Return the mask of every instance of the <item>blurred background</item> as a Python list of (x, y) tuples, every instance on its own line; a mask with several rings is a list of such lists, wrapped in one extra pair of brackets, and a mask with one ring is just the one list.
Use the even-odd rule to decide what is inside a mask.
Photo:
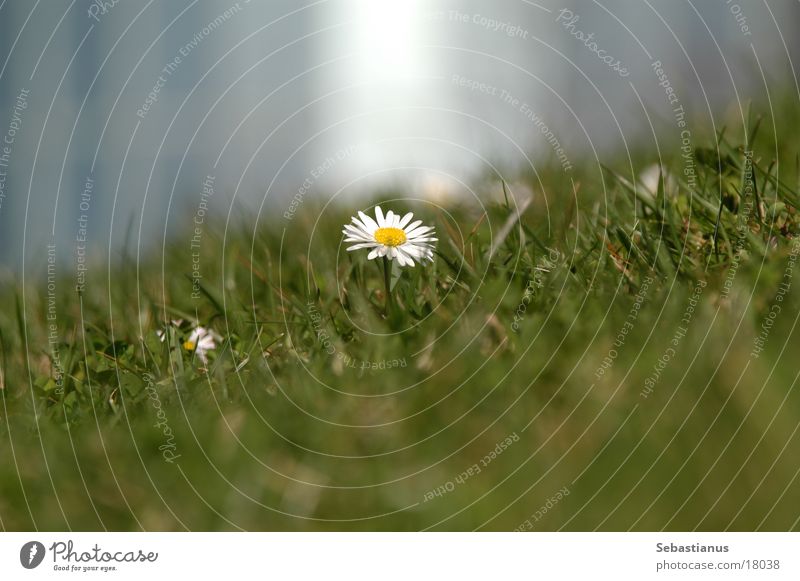
[[(87, 255), (104, 256), (125, 244), (143, 250), (191, 222), (202, 202), (216, 218), (258, 212), (286, 212), (293, 197), (354, 197), (379, 188), (404, 187), (411, 196), (440, 200), (463, 195), (471, 181), (487, 172), (533, 170), (545, 160), (556, 161), (568, 175), (573, 159), (636, 150), (636, 142), (662, 127), (671, 128), (662, 139), (679, 139), (672, 112), (652, 63), (659, 61), (688, 117), (707, 122), (752, 100), (766, 102), (766, 86), (796, 87), (791, 62), (798, 58), (798, 35), (782, 35), (777, 23), (800, 22), (800, 3), (788, 0), (764, 3), (646, 1), (633, 3), (616, 0), (590, 3), (514, 0), (483, 2), (345, 0), (249, 2), (173, 1), (3, 0), (0, 7), (0, 134), (9, 138), (0, 210), (0, 264), (8, 272), (42, 256), (46, 244), (55, 243), (61, 267), (75, 260), (76, 237), (84, 237)], [(202, 196), (209, 175), (214, 186)]]

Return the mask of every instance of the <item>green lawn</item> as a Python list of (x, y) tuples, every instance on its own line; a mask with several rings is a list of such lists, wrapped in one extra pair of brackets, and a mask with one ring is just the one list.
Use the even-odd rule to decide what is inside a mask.
[[(136, 261), (136, 248), (125, 249), (112, 265), (92, 264), (79, 297), (72, 272), (54, 278), (55, 302), (49, 305), (46, 275), (0, 289), (0, 459), (0, 522), (5, 530), (43, 529), (492, 530), (799, 529), (800, 510), (800, 403), (797, 323), (800, 283), (791, 279), (799, 250), (797, 145), (793, 121), (774, 127), (756, 122), (697, 140), (687, 158), (677, 146), (661, 148), (668, 174), (655, 192), (635, 185), (658, 158), (655, 147), (644, 145), (602, 167), (588, 159), (566, 176), (557, 161), (521, 177), (536, 197), (519, 218), (524, 194), (490, 174), (478, 187), (487, 204), (450, 205), (445, 209), (401, 200), (414, 192), (384, 192), (361, 207), (316, 204), (309, 196), (289, 221), (281, 209), (257, 222), (205, 223), (198, 258), (192, 259), (191, 230), (173, 231), (167, 246)], [(412, 211), (436, 227), (439, 240), (433, 264), (392, 272), (394, 305), (387, 305), (381, 261), (367, 261), (366, 251), (345, 252), (340, 229), (356, 211), (377, 203), (396, 212)], [(196, 323), (213, 330), (219, 338), (205, 365), (185, 344)], [(201, 282), (192, 282), (193, 264), (200, 264)]]

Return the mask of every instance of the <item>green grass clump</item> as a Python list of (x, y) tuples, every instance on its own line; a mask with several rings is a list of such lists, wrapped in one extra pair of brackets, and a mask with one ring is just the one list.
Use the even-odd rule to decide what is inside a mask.
[[(586, 164), (569, 179), (551, 169), (526, 179), (535, 199), (520, 213), (526, 197), (494, 175), (486, 178), (484, 207), (454, 203), (444, 210), (419, 201), (409, 208), (437, 228), (439, 240), (434, 263), (391, 272), (394, 303), (388, 307), (381, 263), (344, 251), (340, 230), (357, 208), (305, 203), (291, 222), (275, 217), (205, 228), (199, 253), (202, 277), (193, 279), (191, 232), (176, 233), (166, 247), (138, 262), (127, 252), (106, 270), (96, 266), (80, 296), (68, 275), (55, 280), (55, 303), (50, 303), (43, 282), (6, 286), (0, 298), (0, 372), (3, 426), (0, 518), (5, 529), (518, 529), (797, 529), (800, 501), (796, 347), (798, 283), (779, 291), (797, 254), (799, 193), (774, 162), (753, 130), (737, 144), (721, 133), (689, 156), (662, 160), (657, 188), (644, 186), (642, 174), (654, 159), (602, 168)], [(218, 339), (206, 362), (184, 344), (197, 324), (212, 330)], [(400, 192), (381, 196), (382, 207), (401, 212), (410, 207)]]

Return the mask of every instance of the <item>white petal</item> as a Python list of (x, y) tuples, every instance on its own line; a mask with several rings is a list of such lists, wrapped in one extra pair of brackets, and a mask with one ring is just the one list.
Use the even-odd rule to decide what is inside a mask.
[(420, 225), (423, 222), (421, 220), (417, 220), (410, 224), (408, 227), (404, 228), (406, 235), (411, 231)]
[(370, 260), (374, 259), (379, 256), (380, 251), (382, 247), (377, 247), (371, 251), (368, 255), (367, 258)]
[(385, 222), (386, 226), (390, 227), (394, 227), (395, 220), (396, 216), (392, 210), (389, 210), (387, 213), (385, 218)]
[(389, 250), (389, 247), (385, 246), (381, 246), (378, 251), (378, 256), (382, 257), (386, 256)]
[(414, 267), (414, 261), (412, 257), (405, 252), (403, 248), (397, 248), (398, 257), (398, 261), (401, 261), (402, 265), (405, 260), (405, 264), (411, 267)]
[(434, 228), (430, 226), (422, 226), (412, 229), (410, 228), (405, 231), (407, 237), (412, 237), (417, 236), (428, 233), (434, 230)]
[(405, 227), (410, 221), (414, 214), (410, 212), (403, 216), (402, 219), (398, 222), (397, 226), (398, 228), (405, 229)]
[(378, 246), (378, 244), (374, 242), (362, 242), (364, 243), (359, 243), (349, 247), (345, 250), (350, 251), (366, 248), (373, 248), (377, 246)]
[(345, 225), (345, 227), (350, 226), (358, 229), (362, 229), (366, 231), (366, 227), (361, 220), (360, 220), (356, 217), (351, 217), (351, 220), (352, 224)]
[(376, 220), (379, 227), (384, 227), (387, 225), (386, 224), (383, 212), (380, 206), (376, 205), (375, 210)]
[(373, 236), (361, 233), (359, 234), (350, 233), (346, 233), (346, 238), (351, 239), (363, 241), (375, 241)]
[(431, 255), (432, 257), (432, 253), (431, 249), (421, 245), (407, 244), (402, 247), (403, 251), (413, 257), (418, 258), (422, 258)]
[(352, 231), (344, 231), (342, 232), (347, 238), (351, 238), (366, 241), (373, 240), (372, 236), (362, 232), (357, 233)]
[(376, 229), (378, 228), (378, 224), (369, 216), (360, 210), (358, 213), (361, 220), (365, 226), (365, 230), (370, 234), (373, 234)]
[(368, 230), (361, 225), (360, 221), (358, 226), (349, 224), (344, 226), (344, 229), (349, 232), (357, 233), (366, 235), (370, 234)]
[(377, 229), (377, 224), (375, 228), (373, 228), (369, 225), (360, 220), (353, 218), (353, 224), (347, 225), (351, 228), (365, 233), (365, 234), (370, 235)]
[(358, 241), (368, 242), (369, 241), (375, 241), (371, 236), (364, 235), (362, 234), (358, 235), (348, 234), (345, 239), (345, 242)]

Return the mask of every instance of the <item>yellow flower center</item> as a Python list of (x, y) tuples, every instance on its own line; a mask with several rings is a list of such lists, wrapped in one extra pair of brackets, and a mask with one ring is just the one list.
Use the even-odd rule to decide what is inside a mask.
[(387, 246), (395, 247), (405, 243), (407, 239), (404, 230), (392, 227), (382, 227), (384, 228), (379, 228), (375, 231), (374, 236), (375, 240), (381, 244)]
[(190, 341), (186, 341), (183, 345), (184, 349), (188, 351), (192, 351), (194, 350), (196, 346), (194, 342)]

